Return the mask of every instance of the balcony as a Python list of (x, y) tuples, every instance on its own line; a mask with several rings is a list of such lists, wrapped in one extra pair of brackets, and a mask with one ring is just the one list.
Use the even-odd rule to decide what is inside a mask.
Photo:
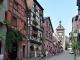
[(33, 36), (30, 40), (30, 42), (35, 43), (41, 45), (42, 43), (42, 41), (34, 37)]
[(0, 4), (1, 3), (5, 0), (0, 0)]
[(38, 23), (36, 20), (34, 20), (32, 21), (35, 26), (39, 24)]

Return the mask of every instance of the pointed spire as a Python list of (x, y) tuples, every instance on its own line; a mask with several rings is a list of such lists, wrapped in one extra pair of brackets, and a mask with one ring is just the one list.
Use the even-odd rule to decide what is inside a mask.
[(62, 20), (61, 22), (61, 18), (59, 22), (61, 25)]

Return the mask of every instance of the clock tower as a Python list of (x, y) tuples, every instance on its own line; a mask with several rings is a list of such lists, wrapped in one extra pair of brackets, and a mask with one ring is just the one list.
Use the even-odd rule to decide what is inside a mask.
[(65, 28), (60, 24), (63, 22), (59, 21), (59, 25), (56, 29), (56, 34), (58, 38), (61, 42), (61, 47), (62, 45), (64, 52), (65, 50)]

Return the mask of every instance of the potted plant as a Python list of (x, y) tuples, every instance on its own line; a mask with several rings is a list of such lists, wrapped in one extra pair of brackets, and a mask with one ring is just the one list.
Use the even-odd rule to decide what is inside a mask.
[(30, 51), (30, 59), (32, 56), (32, 51)]

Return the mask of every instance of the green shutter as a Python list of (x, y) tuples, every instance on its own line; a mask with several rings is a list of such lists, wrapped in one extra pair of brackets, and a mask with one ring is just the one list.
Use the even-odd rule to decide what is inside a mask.
[(0, 11), (0, 21), (2, 21), (2, 23), (5, 19), (5, 12), (3, 8), (1, 8)]
[(3, 8), (2, 10), (2, 21), (6, 20), (5, 19), (5, 12)]

